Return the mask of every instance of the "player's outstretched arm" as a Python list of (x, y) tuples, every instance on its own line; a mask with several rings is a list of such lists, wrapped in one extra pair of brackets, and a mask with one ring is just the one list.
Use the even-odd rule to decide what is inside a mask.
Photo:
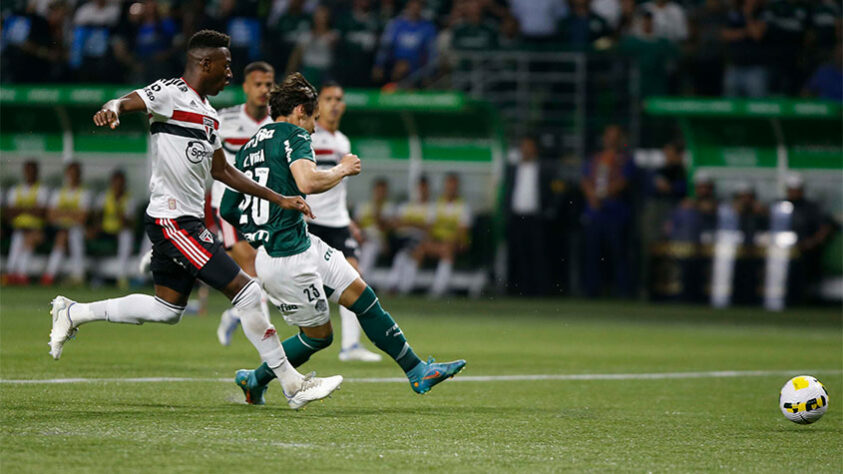
[(214, 151), (211, 172), (213, 178), (225, 184), (231, 188), (242, 193), (251, 195), (266, 200), (279, 206), (285, 209), (295, 210), (300, 212), (311, 218), (314, 218), (309, 206), (304, 199), (299, 196), (289, 197), (279, 194), (266, 187), (259, 184), (228, 163), (221, 148)]
[(119, 117), (124, 113), (140, 111), (147, 111), (146, 105), (136, 92), (132, 92), (123, 97), (106, 102), (93, 117), (94, 124), (101, 127), (108, 125), (111, 129), (115, 129), (120, 124)]
[(307, 194), (317, 194), (328, 190), (339, 184), (344, 177), (349, 176), (356, 175), (361, 172), (361, 161), (356, 155), (350, 154), (346, 154), (338, 164), (330, 169), (326, 170), (321, 170), (317, 169), (315, 162), (303, 159), (297, 160), (290, 165), (290, 169), (297, 186), (302, 193)]

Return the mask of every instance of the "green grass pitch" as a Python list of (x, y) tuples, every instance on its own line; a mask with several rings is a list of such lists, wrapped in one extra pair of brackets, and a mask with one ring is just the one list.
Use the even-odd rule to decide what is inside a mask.
[[(57, 363), (48, 356), (49, 302), (55, 290), (4, 288), (0, 294), (0, 472), (147, 472), (458, 471), (462, 472), (637, 471), (839, 472), (843, 462), (843, 343), (840, 308), (771, 314), (752, 309), (717, 311), (694, 307), (553, 300), (537, 301), (501, 299), (433, 301), (384, 297), (383, 301), (421, 357), (434, 354), (439, 360), (468, 359), (466, 371), (422, 397), (414, 394), (407, 383), (354, 381), (361, 378), (395, 378), (403, 375), (391, 360), (375, 364), (338, 362), (338, 343), (316, 356), (300, 370), (343, 375), (349, 379), (334, 397), (297, 413), (285, 407), (278, 384), (269, 388), (266, 407), (246, 406), (235, 384), (217, 379), (232, 379), (235, 369), (256, 366), (258, 356), (240, 331), (227, 349), (216, 342), (215, 328), (226, 301), (212, 294), (210, 317), (186, 316), (180, 324), (133, 326), (99, 323), (83, 326)], [(778, 391), (786, 379), (807, 370), (824, 382), (830, 394), (830, 406), (823, 420), (804, 427), (785, 420), (777, 406)], [(647, 378), (527, 380), (469, 380), (478, 376), (523, 375), (699, 373), (713, 371), (757, 371), (736, 376), (659, 379)], [(26, 379), (180, 377), (189, 381), (16, 384), (8, 381)], [(120, 295), (116, 290), (66, 290), (65, 296), (87, 300)], [(278, 317), (273, 317), (282, 337), (293, 333)]]

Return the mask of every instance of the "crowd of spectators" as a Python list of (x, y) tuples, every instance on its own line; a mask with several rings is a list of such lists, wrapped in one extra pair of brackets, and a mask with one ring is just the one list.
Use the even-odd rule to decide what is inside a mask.
[(843, 101), (843, 60), (841, 56), (841, 8), (838, 0), (470, 0), (32, 0), (3, 3), (2, 12), (2, 80), (9, 82), (117, 82), (144, 83), (181, 73), (184, 40), (199, 29), (214, 28), (230, 34), (235, 72), (251, 60), (267, 60), (280, 70), (301, 70), (315, 85), (329, 77), (351, 87), (378, 87), (398, 84), (422, 86), (455, 65), (449, 56), (461, 51), (532, 50), (578, 50), (629, 57), (637, 61), (643, 77), (641, 95), (668, 93), (761, 97), (773, 94), (794, 95), (803, 94)]
[[(508, 273), (507, 286), (510, 293), (518, 295), (567, 294), (576, 285), (585, 296), (598, 297), (609, 295), (626, 298), (647, 294), (656, 298), (668, 297), (693, 302), (702, 301), (711, 282), (712, 249), (717, 243), (719, 229), (739, 232), (740, 257), (753, 257), (750, 265), (737, 264), (746, 274), (734, 282), (750, 285), (734, 292), (752, 302), (759, 298), (758, 282), (763, 280), (763, 259), (770, 232), (789, 231), (796, 235), (788, 287), (793, 301), (809, 298), (822, 277), (822, 253), (839, 225), (815, 202), (806, 198), (804, 177), (794, 173), (786, 176), (786, 194), (773, 202), (761, 203), (751, 182), (732, 183), (729, 194), (718, 193), (716, 179), (702, 170), (690, 177), (685, 164), (684, 146), (680, 140), (669, 141), (662, 149), (657, 167), (637, 167), (623, 129), (615, 124), (604, 128), (600, 149), (585, 160), (578, 183), (565, 182), (551, 160), (542, 160), (535, 137), (524, 137), (506, 175), (503, 208), (507, 217)], [(773, 226), (776, 205), (786, 201), (791, 212)], [(567, 283), (559, 269), (572, 269), (578, 284)], [(579, 235), (578, 242), (570, 243), (571, 235)]]
[[(2, 214), (0, 238), (6, 257), (3, 273), (3, 285), (27, 285), (33, 276), (41, 285), (50, 286), (60, 281), (66, 284), (81, 284), (93, 279), (97, 281), (113, 280), (125, 287), (131, 279), (144, 280), (147, 275), (141, 275), (130, 262), (132, 256), (141, 256), (151, 249), (151, 244), (137, 224), (145, 206), (131, 199), (123, 170), (114, 169), (106, 188), (94, 195), (84, 180), (82, 164), (70, 161), (65, 167), (61, 185), (50, 188), (41, 178), (38, 161), (31, 160), (24, 163), (20, 182), (12, 184), (5, 193), (1, 192)], [(472, 211), (461, 195), (459, 175), (452, 173), (444, 177), (441, 184), (441, 195), (437, 198), (432, 195), (428, 178), (422, 175), (408, 201), (396, 202), (390, 199), (388, 181), (375, 179), (371, 199), (354, 204), (354, 236), (361, 244), (360, 269), (369, 276), (379, 262), (389, 273), (384, 290), (405, 294), (423, 288), (433, 297), (440, 297), (449, 292), (456, 259), (467, 251), (471, 242)], [(436, 266), (431, 281), (418, 279), (419, 270), (429, 264)], [(103, 259), (117, 259), (108, 272), (104, 270)], [(211, 230), (217, 230), (211, 218), (206, 220)], [(39, 253), (46, 258), (39, 262), (32, 260)]]
[[(100, 277), (97, 266), (88, 264), (86, 257), (97, 259), (101, 257), (116, 256), (118, 265), (112, 277), (122, 286), (127, 286), (129, 276), (135, 275), (129, 269), (129, 259), (134, 250), (136, 230), (134, 225), (136, 211), (135, 204), (129, 193), (124, 172), (119, 169), (113, 170), (106, 188), (94, 195), (83, 180), (83, 168), (79, 162), (71, 162), (66, 165), (61, 185), (52, 189), (42, 181), (38, 161), (33, 160), (23, 163), (23, 181), (13, 185), (2, 196), (2, 242), (9, 245), (2, 283), (7, 285), (28, 284), (30, 275), (37, 274), (42, 285), (50, 286), (60, 277), (66, 277), (70, 284), (82, 284), (90, 269), (92, 276)], [(48, 254), (45, 266), (33, 265), (33, 256), (40, 250)]]

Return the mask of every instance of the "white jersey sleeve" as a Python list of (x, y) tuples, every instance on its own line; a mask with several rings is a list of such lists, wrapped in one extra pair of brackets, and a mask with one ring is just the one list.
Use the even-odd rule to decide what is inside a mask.
[(145, 103), (148, 113), (156, 117), (167, 119), (171, 117), (174, 111), (173, 100), (173, 88), (167, 86), (163, 80), (159, 80), (141, 89), (135, 91)]

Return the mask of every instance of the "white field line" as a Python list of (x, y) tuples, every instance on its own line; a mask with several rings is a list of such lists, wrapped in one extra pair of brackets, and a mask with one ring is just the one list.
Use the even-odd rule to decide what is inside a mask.
[[(840, 374), (843, 370), (825, 369), (812, 369), (813, 370), (739, 371), (674, 372), (660, 373), (629, 373), (607, 374), (552, 374), (476, 376), (466, 375), (455, 377), (452, 382), (500, 382), (523, 381), (580, 381), (643, 380), (717, 378), (761, 377), (770, 376), (794, 376), (802, 374)], [(143, 377), (141, 378), (65, 378), (43, 379), (0, 379), (0, 384), (70, 384), (93, 383), (164, 383), (201, 382), (232, 383), (233, 378), (201, 378), (179, 377)], [(407, 379), (402, 377), (392, 378), (346, 378), (344, 382), (359, 383), (407, 383)]]

